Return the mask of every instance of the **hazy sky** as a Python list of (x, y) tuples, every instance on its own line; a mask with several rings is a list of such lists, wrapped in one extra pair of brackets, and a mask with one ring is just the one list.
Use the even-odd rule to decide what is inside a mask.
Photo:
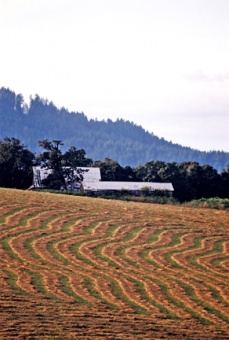
[(28, 103), (30, 95), (37, 94), (54, 102), (57, 107), (65, 106), (68, 110), (83, 112), (90, 118), (105, 119), (121, 118), (135, 122), (156, 135), (180, 144), (203, 150), (229, 150), (229, 0), (0, 0), (0, 86), (8, 87), (17, 93), (22, 93)]

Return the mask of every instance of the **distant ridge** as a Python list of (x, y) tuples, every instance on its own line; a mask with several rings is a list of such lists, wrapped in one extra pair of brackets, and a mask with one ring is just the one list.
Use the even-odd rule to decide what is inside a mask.
[(196, 161), (202, 165), (207, 164), (211, 165), (219, 172), (227, 167), (229, 163), (229, 153), (221, 151), (216, 151), (204, 152), (169, 142), (150, 133), (132, 122), (119, 119), (115, 121), (108, 119), (105, 121), (99, 121), (92, 119), (88, 119), (84, 113), (74, 112), (70, 112), (64, 108), (59, 109), (51, 102), (36, 95), (30, 99), (29, 105), (25, 104), (22, 94), (17, 94), (9, 89), (2, 87), (0, 91), (0, 139), (7, 137), (13, 137), (17, 138), (33, 152), (40, 152), (38, 145), (38, 140), (45, 139), (59, 139), (63, 142), (66, 149), (72, 146), (85, 149), (88, 157), (94, 160), (102, 160), (106, 157), (118, 161), (120, 165), (133, 167), (154, 160), (160, 160), (166, 162), (174, 162), (178, 163), (190, 161)]

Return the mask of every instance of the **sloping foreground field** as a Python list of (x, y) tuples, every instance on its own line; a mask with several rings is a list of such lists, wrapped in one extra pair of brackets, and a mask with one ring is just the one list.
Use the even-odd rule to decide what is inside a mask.
[(229, 339), (229, 213), (225, 211), (125, 202), (24, 191), (0, 189), (0, 339), (186, 339)]

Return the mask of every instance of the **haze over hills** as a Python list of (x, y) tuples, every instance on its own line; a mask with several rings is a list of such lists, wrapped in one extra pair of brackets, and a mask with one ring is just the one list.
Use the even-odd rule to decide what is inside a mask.
[(107, 157), (117, 161), (123, 166), (136, 166), (154, 160), (160, 160), (166, 162), (175, 162), (179, 163), (189, 161), (195, 161), (201, 164), (209, 164), (219, 171), (226, 168), (229, 162), (229, 153), (221, 151), (215, 151), (205, 152), (186, 147), (167, 141), (163, 138), (158, 137), (132, 122), (119, 119), (115, 121), (108, 119), (105, 121), (99, 121), (92, 119), (88, 119), (84, 113), (74, 112), (70, 112), (63, 107), (59, 109), (53, 103), (43, 99), (38, 96), (31, 97), (29, 105), (25, 103), (22, 95), (2, 87), (0, 91), (0, 139), (7, 137), (14, 137), (19, 139), (29, 149), (33, 152), (39, 153), (38, 140), (47, 139), (58, 139), (63, 142), (66, 149), (72, 146), (85, 149), (87, 156), (95, 160), (102, 160)]

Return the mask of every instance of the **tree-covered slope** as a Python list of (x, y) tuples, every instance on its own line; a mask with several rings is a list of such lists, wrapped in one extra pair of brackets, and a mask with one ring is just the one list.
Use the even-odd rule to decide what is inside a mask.
[(38, 145), (38, 141), (45, 138), (52, 139), (59, 139), (63, 142), (66, 149), (72, 146), (85, 149), (88, 156), (94, 160), (101, 160), (107, 157), (116, 160), (123, 166), (127, 165), (134, 166), (145, 163), (152, 160), (161, 160), (167, 162), (174, 162), (195, 161), (201, 164), (209, 164), (219, 171), (226, 167), (229, 162), (229, 153), (217, 151), (207, 152), (203, 152), (169, 142), (146, 131), (141, 127), (131, 122), (120, 119), (114, 122), (109, 119), (106, 121), (89, 120), (83, 113), (75, 112), (70, 112), (64, 108), (59, 109), (53, 103), (43, 99), (37, 95), (30, 99), (29, 106), (24, 103), (23, 96), (5, 88), (0, 88), (0, 139), (7, 137), (14, 137), (20, 139), (32, 152), (39, 152)]

